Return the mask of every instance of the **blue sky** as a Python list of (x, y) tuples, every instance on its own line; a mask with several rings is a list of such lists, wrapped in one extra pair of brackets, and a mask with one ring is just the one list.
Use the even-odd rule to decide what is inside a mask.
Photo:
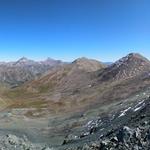
[(131, 52), (139, 52), (150, 59), (150, 8), (149, 10), (150, 0), (0, 0), (0, 60), (3, 61), (15, 60), (23, 56), (31, 58), (31, 59), (40, 60), (50, 57), (57, 59), (61, 59), (66, 61), (70, 61), (79, 57), (86, 56), (84, 57), (94, 58), (103, 61), (113, 61)]

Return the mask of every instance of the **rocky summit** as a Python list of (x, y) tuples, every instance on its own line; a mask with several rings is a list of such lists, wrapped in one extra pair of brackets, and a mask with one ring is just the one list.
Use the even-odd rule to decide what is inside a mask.
[(138, 75), (139, 74), (150, 71), (150, 61), (141, 55), (137, 53), (131, 53), (126, 56), (120, 59), (114, 63), (112, 64), (99, 74), (101, 80), (120, 80), (130, 78)]

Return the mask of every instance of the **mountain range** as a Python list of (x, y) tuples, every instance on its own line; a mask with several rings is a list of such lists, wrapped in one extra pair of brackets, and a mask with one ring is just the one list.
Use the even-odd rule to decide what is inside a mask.
[(24, 57), (23, 57), (18, 60), (19, 61), (11, 62), (1, 62), (0, 65), (0, 82), (4, 84), (5, 85), (12, 87), (17, 87), (19, 85), (23, 84), (23, 83), (34, 79), (38, 77), (49, 70), (50, 69), (56, 66), (61, 65), (64, 63), (58, 60), (55, 60), (48, 58), (44, 61), (40, 61), (38, 62), (28, 59)]
[[(78, 142), (74, 144), (83, 144), (83, 143), (75, 140), (75, 137), (70, 135), (77, 134), (80, 141), (87, 142), (87, 137), (92, 140), (94, 140), (100, 131), (99, 129), (101, 125), (97, 118), (102, 118), (106, 128), (110, 129), (109, 125), (113, 124), (117, 127), (117, 121), (113, 119), (104, 119), (109, 113), (112, 118), (113, 112), (121, 122), (124, 122), (121, 117), (125, 115), (129, 109), (129, 115), (126, 119), (132, 118), (130, 113), (136, 118), (134, 110), (138, 109), (139, 104), (141, 110), (148, 102), (148, 94), (150, 82), (150, 62), (148, 59), (137, 53), (131, 53), (126, 56), (108, 65), (107, 64), (96, 60), (85, 58), (86, 57), (79, 58), (70, 63), (63, 62), (58, 60), (54, 60), (49, 58), (46, 60), (37, 62), (23, 57), (16, 62), (0, 63), (0, 80), (1, 84), (0, 89), (1, 89), (0, 94), (1, 109), (5, 109), (13, 112), (18, 113), (24, 117), (33, 120), (38, 118), (45, 119), (50, 118), (48, 127), (44, 130), (42, 126), (40, 133), (52, 133), (47, 135), (54, 143), (55, 136), (60, 138), (60, 142), (58, 139), (55, 141), (58, 145), (58, 142), (63, 143), (62, 149), (66, 149), (66, 144), (70, 144), (71, 147), (73, 142)], [(91, 125), (87, 135), (84, 130), (88, 130), (86, 124), (90, 121), (89, 125)], [(96, 120), (99, 127), (96, 127), (96, 123), (92, 126), (92, 120)], [(63, 141), (61, 138), (65, 136), (68, 137)], [(20, 110), (24, 113), (20, 114)], [(91, 131), (91, 127), (95, 128)], [(142, 95), (140, 99), (138, 96)], [(143, 100), (140, 104), (141, 98)], [(114, 132), (115, 135), (118, 132)], [(119, 112), (121, 116), (119, 117)]]
[[(146, 80), (146, 76), (149, 77), (150, 67), (150, 61), (139, 54), (135, 53), (131, 53), (115, 62), (110, 65), (105, 64), (96, 60), (84, 58), (85, 57), (77, 59), (71, 63), (65, 63), (61, 61), (55, 60), (49, 58), (45, 61), (37, 62), (30, 60), (26, 58), (22, 58), (16, 62), (4, 63), (0, 65), (0, 81), (4, 84), (6, 84), (14, 88), (8, 91), (11, 93), (15, 93), (15, 99), (18, 95), (21, 96), (26, 97), (26, 99), (33, 94), (40, 95), (35, 99), (43, 100), (47, 102), (61, 103), (63, 106), (68, 105), (74, 105), (74, 107), (79, 105), (85, 107), (85, 106), (95, 102), (100, 104), (106, 102), (110, 102), (121, 98), (125, 98), (132, 94), (145, 87), (150, 83)], [(22, 95), (17, 91), (21, 91)], [(122, 91), (122, 94), (117, 94)], [(11, 95), (10, 93), (6, 95)], [(83, 103), (82, 105), (79, 103)]]
[[(2, 85), (8, 86), (13, 88), (18, 86), (28, 81), (30, 81), (39, 77), (45, 73), (46, 73), (50, 70), (59, 66), (61, 66), (65, 64), (69, 64), (71, 62), (64, 62), (60, 60), (55, 60), (48, 57), (46, 60), (42, 61), (37, 61), (31, 60), (25, 57), (23, 57), (19, 59), (19, 60), (11, 62), (0, 62), (0, 81)], [(85, 65), (86, 69), (92, 69), (91, 71), (95, 69), (97, 69), (94, 65), (94, 64), (92, 64), (92, 60), (91, 61), (90, 66), (86, 66), (86, 65), (87, 64), (83, 64), (81, 65)], [(83, 59), (85, 63), (86, 63), (86, 59), (87, 58), (80, 58), (77, 60), (77, 64), (80, 60), (82, 61)], [(103, 63), (104, 65), (108, 63)], [(98, 65), (98, 60), (97, 63)], [(92, 66), (92, 65), (93, 65), (93, 69)], [(96, 63), (96, 60), (95, 61)]]
[[(47, 73), (36, 79), (31, 81), (24, 84), (19, 88), (12, 90), (17, 93), (19, 89), (22, 90), (23, 96), (34, 94), (40, 95), (38, 99), (44, 99), (47, 103), (51, 102), (64, 104), (62, 105), (68, 107), (68, 105), (71, 105), (79, 107), (84, 107), (87, 105), (95, 104), (96, 103), (100, 104), (105, 102), (105, 103), (120, 99), (125, 98), (145, 87), (149, 84), (149, 80), (146, 80), (146, 76), (150, 71), (150, 62), (145, 58), (139, 54), (133, 53), (122, 58), (111, 65), (107, 66), (102, 63), (97, 61), (84, 58), (77, 59), (71, 63), (62, 65), (49, 70)], [(27, 93), (31, 93), (26, 95), (23, 93)], [(123, 94), (117, 94), (121, 92)]]

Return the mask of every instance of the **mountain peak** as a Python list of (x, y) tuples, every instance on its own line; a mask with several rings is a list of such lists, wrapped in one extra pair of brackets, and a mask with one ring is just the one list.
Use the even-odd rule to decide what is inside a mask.
[(25, 62), (29, 61), (29, 59), (25, 57), (20, 58), (17, 62)]
[(92, 71), (96, 71), (100, 69), (105, 67), (105, 65), (98, 61), (93, 59), (89, 59), (85, 57), (80, 57), (82, 58), (79, 58), (72, 62), (72, 64), (80, 69), (90, 72)]
[(105, 71), (101, 74), (100, 75), (102, 80), (111, 80), (109, 79), (116, 80), (120, 80), (130, 78), (136, 76), (145, 72), (148, 72), (150, 69), (150, 61), (141, 55), (137, 53), (131, 53), (126, 56), (120, 59), (105, 69)]
[(139, 62), (139, 65), (143, 65), (140, 63), (144, 62), (142, 63), (148, 63), (149, 65), (150, 61), (141, 55), (142, 54), (136, 53), (129, 53), (129, 54), (115, 62), (116, 63), (111, 64), (114, 66), (115, 64), (118, 68), (119, 67), (122, 65), (130, 65), (131, 62), (133, 64), (134, 63), (138, 64)]
[[(81, 57), (79, 58), (78, 58), (71, 63), (79, 63), (89, 61), (91, 60), (85, 57)], [(96, 60), (95, 59), (95, 61), (96, 61)]]
[(132, 56), (139, 56), (141, 54), (137, 53), (130, 53), (126, 56), (134, 57)]
[(34, 61), (29, 59), (25, 57), (23, 57), (21, 58), (12, 65), (27, 65), (35, 63), (34, 62)]
[(130, 53), (125, 57), (132, 58), (136, 58), (143, 59), (147, 60), (145, 57), (138, 53)]

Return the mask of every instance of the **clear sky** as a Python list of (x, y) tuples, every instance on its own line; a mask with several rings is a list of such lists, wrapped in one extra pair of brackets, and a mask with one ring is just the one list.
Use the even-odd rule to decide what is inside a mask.
[(0, 0), (0, 61), (5, 60), (5, 61), (18, 59), (18, 58), (23, 56), (31, 58), (29, 59), (41, 60), (47, 57), (51, 57), (57, 59), (61, 59), (66, 61), (70, 61), (78, 57), (82, 57), (83, 56), (91, 58), (95, 58), (102, 61), (113, 61), (131, 52), (138, 52), (144, 55), (150, 59), (150, 0)]

